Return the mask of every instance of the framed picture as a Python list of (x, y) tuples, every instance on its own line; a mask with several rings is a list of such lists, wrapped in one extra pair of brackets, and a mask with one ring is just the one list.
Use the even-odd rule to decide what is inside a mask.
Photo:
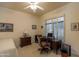
[(0, 23), (0, 32), (13, 32), (13, 24), (7, 23)]
[(37, 26), (36, 25), (32, 25), (32, 29), (37, 29)]
[(41, 26), (41, 29), (43, 29), (43, 26)]
[(79, 23), (72, 23), (71, 26), (71, 30), (74, 31), (79, 31)]

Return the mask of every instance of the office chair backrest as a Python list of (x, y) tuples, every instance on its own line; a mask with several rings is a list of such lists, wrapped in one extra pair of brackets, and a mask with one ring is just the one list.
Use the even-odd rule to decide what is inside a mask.
[(48, 32), (47, 37), (53, 37), (53, 33), (49, 33)]

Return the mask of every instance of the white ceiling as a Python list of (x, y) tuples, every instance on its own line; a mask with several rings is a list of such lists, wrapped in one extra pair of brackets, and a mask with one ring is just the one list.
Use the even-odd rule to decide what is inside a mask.
[(24, 9), (24, 7), (26, 7), (30, 4), (26, 2), (0, 2), (0, 7), (10, 8), (11, 9), (24, 12), (34, 14), (40, 16), (50, 11), (52, 11), (67, 4), (69, 3), (67, 2), (40, 2), (38, 5), (44, 8), (44, 11), (42, 11), (38, 9), (37, 10), (35, 13), (30, 9)]

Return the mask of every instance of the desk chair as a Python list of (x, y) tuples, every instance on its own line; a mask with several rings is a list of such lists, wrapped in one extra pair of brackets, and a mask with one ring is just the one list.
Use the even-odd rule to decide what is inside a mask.
[(40, 53), (44, 53), (42, 52), (48, 53), (50, 50), (50, 42), (48, 42), (46, 38), (41, 38), (40, 42), (40, 46), (41, 48)]

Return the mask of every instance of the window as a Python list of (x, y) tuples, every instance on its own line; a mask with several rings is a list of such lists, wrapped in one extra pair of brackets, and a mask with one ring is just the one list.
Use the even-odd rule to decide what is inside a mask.
[(64, 38), (64, 17), (59, 17), (58, 20), (58, 38), (59, 40), (63, 40)]
[(46, 23), (45, 27), (46, 25), (46, 33), (45, 33), (47, 37), (47, 33), (52, 33), (53, 32), (52, 28), (53, 30), (53, 25), (52, 20), (47, 20)]
[(54, 19), (48, 20), (47, 20), (45, 25), (46, 29), (45, 27), (46, 32), (45, 30), (47, 36), (47, 33), (53, 33), (55, 37), (55, 39), (61, 40), (64, 41), (64, 17), (59, 17)]
[(57, 29), (57, 19), (53, 19), (53, 33), (55, 37), (56, 40), (57, 38), (57, 32), (58, 34)]

